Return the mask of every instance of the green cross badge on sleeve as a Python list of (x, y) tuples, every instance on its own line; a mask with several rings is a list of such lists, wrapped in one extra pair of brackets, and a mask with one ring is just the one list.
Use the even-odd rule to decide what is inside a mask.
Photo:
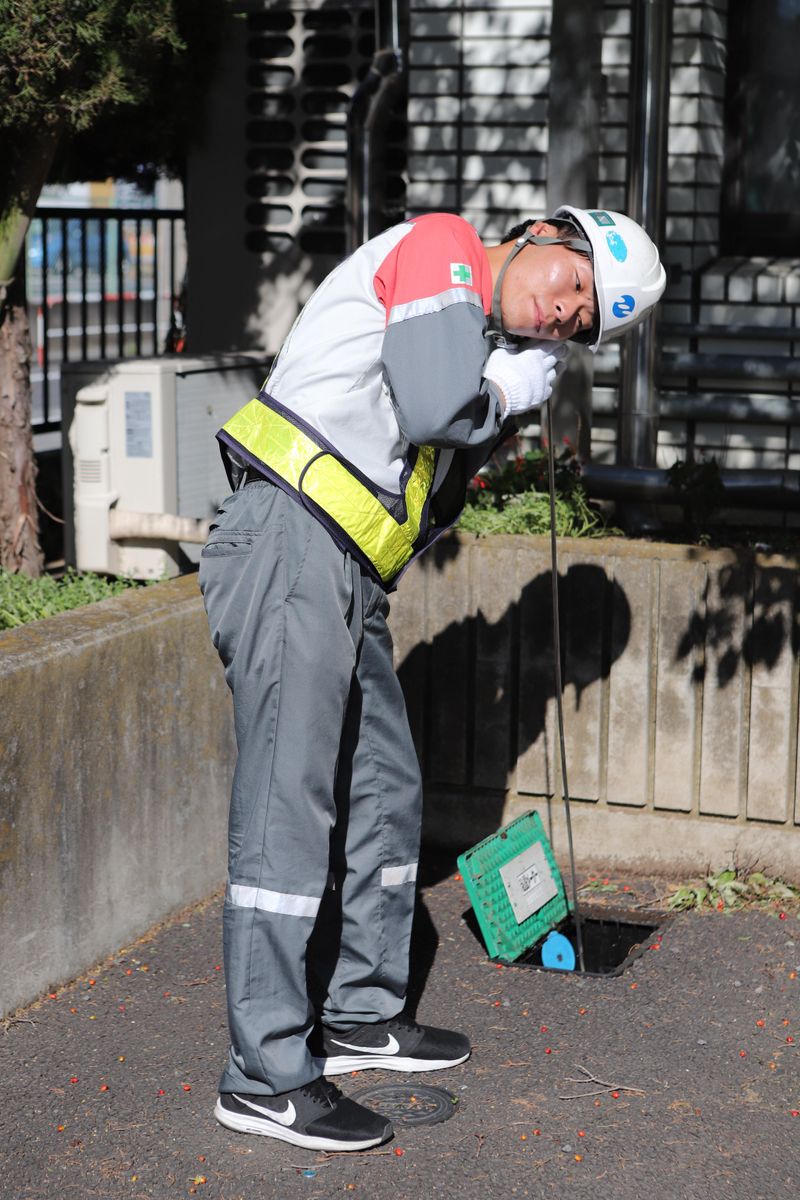
[(472, 285), (472, 269), (469, 265), (461, 263), (450, 263), (451, 282), (454, 284), (461, 284)]

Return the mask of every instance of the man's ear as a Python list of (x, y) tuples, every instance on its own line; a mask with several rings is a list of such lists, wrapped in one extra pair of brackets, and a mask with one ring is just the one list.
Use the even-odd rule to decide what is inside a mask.
[(557, 227), (551, 223), (539, 220), (528, 227), (528, 232), (532, 233), (536, 236), (544, 236), (555, 237), (558, 233)]

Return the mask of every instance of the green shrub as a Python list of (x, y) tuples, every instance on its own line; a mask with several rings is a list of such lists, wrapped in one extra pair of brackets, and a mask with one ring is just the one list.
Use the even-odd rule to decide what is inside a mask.
[(85, 572), (77, 572), (70, 568), (60, 580), (47, 575), (34, 579), (0, 569), (0, 629), (11, 628), (92, 603), (123, 592), (134, 586), (139, 586), (138, 581), (126, 579), (109, 580), (105, 577)]
[[(466, 505), (457, 525), (461, 530), (479, 535), (500, 534), (548, 534), (550, 529), (547, 456), (545, 451), (539, 450), (521, 455), (500, 466), (487, 469), (473, 479), (468, 490)], [(562, 537), (596, 538), (620, 533), (617, 529), (609, 526), (602, 512), (588, 502), (579, 477), (579, 466), (571, 450), (567, 449), (556, 459), (555, 482), (556, 534)]]

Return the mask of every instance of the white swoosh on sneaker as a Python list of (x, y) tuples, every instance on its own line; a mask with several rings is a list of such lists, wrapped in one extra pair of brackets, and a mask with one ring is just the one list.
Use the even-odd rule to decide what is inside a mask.
[(359, 1052), (364, 1053), (394, 1055), (398, 1053), (400, 1049), (399, 1043), (393, 1035), (388, 1035), (388, 1040), (385, 1046), (379, 1047), (350, 1044), (331, 1038), (331, 1041), (336, 1045)]
[(240, 1103), (260, 1114), (285, 1126), (289, 1126), (293, 1124), (296, 1118), (296, 1111), (292, 1101), (287, 1101), (287, 1107), (282, 1113), (264, 1106), (259, 1105), (248, 1100), (244, 1097), (234, 1093), (234, 1098)]

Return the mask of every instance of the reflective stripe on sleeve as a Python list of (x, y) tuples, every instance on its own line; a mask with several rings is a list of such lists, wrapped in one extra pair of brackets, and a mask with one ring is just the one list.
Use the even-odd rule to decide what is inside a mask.
[(418, 865), (415, 861), (415, 863), (399, 866), (384, 868), (381, 874), (381, 886), (386, 887), (397, 886), (409, 882), (416, 882)]
[(229, 884), (228, 897), (231, 904), (245, 908), (256, 908), (262, 911), (286, 915), (305, 917), (316, 917), (321, 902), (319, 898), (278, 892), (244, 885)]
[(453, 288), (433, 296), (425, 297), (394, 306), (391, 310), (386, 324), (393, 324), (414, 317), (425, 315), (442, 311), (456, 303), (471, 303), (482, 310), (482, 300), (475, 292), (465, 288)]

